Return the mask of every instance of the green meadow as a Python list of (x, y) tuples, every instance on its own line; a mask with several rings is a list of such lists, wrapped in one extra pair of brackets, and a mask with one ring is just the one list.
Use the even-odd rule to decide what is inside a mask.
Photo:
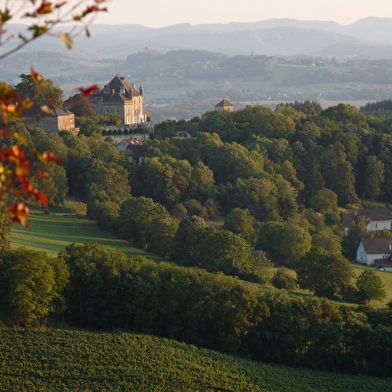
[(11, 232), (10, 240), (12, 248), (22, 247), (42, 251), (46, 251), (49, 255), (56, 256), (60, 252), (69, 244), (74, 243), (78, 244), (89, 243), (98, 243), (107, 248), (124, 252), (128, 257), (139, 256), (145, 256), (156, 261), (160, 261), (160, 259), (151, 255), (140, 249), (135, 248), (125, 241), (118, 238), (100, 229), (96, 223), (88, 220), (85, 216), (73, 215), (62, 215), (38, 213), (34, 213), (30, 215), (31, 223), (27, 229), (19, 225), (15, 225)]

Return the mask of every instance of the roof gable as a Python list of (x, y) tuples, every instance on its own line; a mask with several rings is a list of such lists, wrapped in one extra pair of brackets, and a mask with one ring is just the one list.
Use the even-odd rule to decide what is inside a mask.
[(122, 95), (128, 98), (131, 98), (137, 96), (141, 96), (141, 94), (137, 91), (135, 87), (126, 81), (124, 77), (119, 74), (116, 74), (110, 82), (106, 85), (104, 87), (100, 92), (100, 93), (105, 94), (117, 94)]
[(388, 254), (392, 253), (392, 238), (388, 237), (376, 237), (374, 238), (362, 238), (361, 241), (364, 247), (367, 254)]
[(234, 105), (225, 99), (223, 99), (223, 100), (219, 102), (219, 103), (214, 106), (216, 107), (234, 107)]

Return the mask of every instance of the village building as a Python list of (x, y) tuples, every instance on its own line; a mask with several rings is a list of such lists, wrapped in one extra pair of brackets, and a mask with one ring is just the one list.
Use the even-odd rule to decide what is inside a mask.
[(149, 145), (135, 144), (131, 144), (127, 146), (126, 151), (130, 152), (131, 154), (132, 155), (128, 157), (128, 162), (131, 163), (135, 161), (138, 163), (143, 163), (145, 160), (147, 151), (150, 146)]
[(114, 114), (120, 116), (124, 125), (132, 125), (144, 123), (148, 121), (149, 115), (143, 108), (144, 90), (143, 86), (140, 86), (138, 90), (137, 90), (135, 85), (127, 82), (123, 76), (117, 74), (102, 90), (93, 93), (89, 98), (89, 102), (92, 104), (97, 115), (103, 115)]
[(49, 105), (44, 109), (39, 105), (34, 105), (30, 108), (23, 110), (23, 116), (26, 126), (30, 127), (41, 128), (48, 133), (56, 133), (63, 130), (68, 131), (76, 135), (79, 133), (79, 128), (75, 128), (75, 117), (73, 113), (68, 110), (63, 110), (55, 105)]
[(181, 125), (176, 133), (176, 136), (188, 138), (196, 136), (198, 129), (198, 123), (194, 123), (188, 122)]
[(357, 209), (354, 213), (348, 214), (342, 214), (342, 226), (344, 234), (347, 234), (350, 224), (356, 219), (360, 217), (364, 217), (369, 219), (370, 221), (367, 226), (367, 230), (372, 231), (385, 230), (383, 229), (391, 230), (391, 226), (392, 212), (387, 208), (365, 208), (363, 209)]
[(368, 265), (374, 265), (378, 267), (388, 271), (392, 271), (392, 238), (388, 237), (376, 237), (374, 238), (362, 238), (358, 246), (356, 256), (356, 260), (360, 263)]
[(119, 152), (127, 150), (128, 146), (133, 145), (141, 145), (142, 143), (136, 138), (135, 138), (129, 137), (131, 138), (127, 138), (123, 139), (120, 143), (118, 143), (116, 147)]
[(225, 99), (219, 102), (219, 103), (215, 105), (215, 111), (223, 111), (234, 112), (234, 105)]

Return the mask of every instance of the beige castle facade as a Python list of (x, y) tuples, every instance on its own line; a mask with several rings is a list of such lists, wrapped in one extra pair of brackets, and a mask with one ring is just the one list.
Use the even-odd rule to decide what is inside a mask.
[(115, 114), (121, 116), (123, 125), (133, 125), (147, 122), (148, 118), (148, 114), (143, 109), (144, 90), (141, 85), (137, 91), (135, 85), (128, 83), (122, 75), (117, 74), (103, 89), (98, 92), (93, 93), (89, 98), (90, 103), (93, 105), (97, 115)]

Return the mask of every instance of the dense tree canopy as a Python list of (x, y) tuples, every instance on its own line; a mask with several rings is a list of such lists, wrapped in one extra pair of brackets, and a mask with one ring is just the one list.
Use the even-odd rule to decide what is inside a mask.
[(343, 298), (345, 290), (350, 284), (353, 273), (348, 261), (342, 256), (337, 254), (330, 254), (327, 250), (317, 247), (313, 247), (308, 253), (299, 260), (298, 264), (297, 273), (298, 283), (301, 288), (308, 289), (314, 291), (315, 295), (322, 296), (329, 298)]

